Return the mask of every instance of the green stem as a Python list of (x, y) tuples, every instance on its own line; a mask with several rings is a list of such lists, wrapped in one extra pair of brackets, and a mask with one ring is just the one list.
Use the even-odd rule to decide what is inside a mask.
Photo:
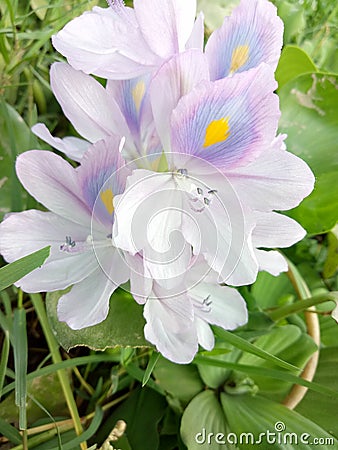
[(275, 322), (280, 320), (292, 314), (299, 313), (303, 311), (308, 309), (309, 307), (314, 306), (327, 301), (338, 301), (338, 292), (331, 292), (323, 294), (304, 299), (291, 304), (285, 305), (268, 313), (269, 317)]
[[(49, 325), (47, 316), (42, 298), (40, 294), (30, 294), (31, 299), (43, 330), (54, 363), (60, 363), (62, 360), (59, 350), (58, 344)], [(72, 419), (73, 419), (75, 431), (79, 435), (83, 433), (83, 430), (76, 403), (74, 399), (67, 373), (65, 370), (58, 370), (57, 373), (67, 404)], [(87, 446), (84, 441), (81, 445), (82, 450), (86, 450)]]

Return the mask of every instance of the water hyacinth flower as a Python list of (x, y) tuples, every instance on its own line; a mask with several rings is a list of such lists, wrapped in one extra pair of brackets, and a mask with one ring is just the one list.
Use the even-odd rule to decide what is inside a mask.
[[(267, 270), (276, 275), (287, 269), (286, 262), (279, 253), (273, 251), (265, 252), (262, 248), (288, 247), (305, 236), (305, 231), (293, 220), (272, 211), (293, 208), (313, 190), (314, 176), (306, 164), (283, 148), (283, 137), (276, 137), (279, 114), (278, 98), (273, 92), (276, 87), (272, 70), (267, 64), (217, 81), (205, 81), (203, 56), (192, 50), (174, 57), (162, 66), (151, 82), (150, 89), (155, 122), (162, 142), (168, 164), (167, 172), (157, 173), (145, 170), (135, 170), (128, 179), (126, 192), (115, 198), (116, 218), (113, 233), (116, 244), (121, 248), (134, 254), (142, 250), (147, 268), (160, 285), (170, 288), (170, 283), (179, 269), (184, 274), (189, 264), (188, 249), (175, 241), (171, 240), (171, 251), (177, 245), (176, 265), (166, 265), (168, 235), (179, 229), (195, 255), (203, 255), (209, 266), (219, 274), (219, 282), (237, 286), (253, 283), (259, 270)], [(161, 264), (147, 263), (155, 258), (154, 251)], [(189, 70), (195, 57), (196, 70)], [(172, 87), (161, 96), (164, 86)], [(143, 220), (148, 229), (141, 233)], [(188, 93), (179, 98), (186, 88)], [(162, 213), (157, 212), (161, 205)]]
[(111, 234), (114, 212), (112, 200), (113, 195), (123, 192), (129, 171), (125, 166), (119, 151), (119, 140), (115, 137), (96, 143), (85, 155), (79, 167), (75, 169), (63, 159), (52, 152), (35, 150), (25, 152), (18, 157), (16, 165), (17, 174), (21, 182), (28, 192), (51, 212), (32, 210), (7, 215), (0, 225), (0, 252), (6, 261), (12, 262), (47, 245), (51, 246), (50, 256), (42, 267), (35, 270), (20, 280), (17, 285), (27, 292), (55, 291), (72, 286), (71, 291), (62, 296), (58, 305), (59, 320), (65, 320), (74, 330), (101, 322), (107, 316), (110, 296), (119, 285), (126, 282), (130, 277), (130, 267), (125, 264), (121, 253), (112, 245)]
[[(122, 0), (108, 0), (110, 8), (94, 8), (92, 12), (87, 12), (70, 22), (52, 38), (54, 47), (67, 58), (68, 62), (76, 69), (106, 78), (117, 79), (125, 79), (156, 71), (166, 60), (178, 53), (191, 48), (203, 49), (204, 32), (203, 15), (199, 15), (195, 22), (196, 10), (196, 0), (134, 0), (134, 9), (125, 7)], [(211, 79), (217, 79), (258, 66), (262, 62), (269, 64), (275, 70), (279, 58), (282, 45), (283, 24), (277, 15), (276, 7), (266, 0), (242, 0), (230, 17), (226, 17), (222, 26), (211, 35), (205, 50), (210, 65)]]

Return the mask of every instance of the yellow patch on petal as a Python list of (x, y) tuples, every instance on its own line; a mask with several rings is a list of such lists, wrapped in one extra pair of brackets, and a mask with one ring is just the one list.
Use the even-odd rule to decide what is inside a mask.
[(240, 45), (235, 48), (232, 53), (232, 56), (230, 70), (230, 74), (231, 74), (237, 71), (248, 61), (249, 55), (249, 46), (247, 45)]
[(139, 81), (135, 86), (132, 91), (132, 95), (133, 99), (137, 112), (139, 111), (141, 104), (143, 98), (145, 93), (146, 87), (145, 89), (145, 84), (143, 81)]
[(114, 209), (113, 200), (114, 196), (112, 190), (110, 189), (108, 189), (100, 193), (100, 197), (107, 211), (110, 215), (113, 213)]
[(227, 140), (230, 134), (229, 117), (225, 117), (218, 120), (212, 121), (208, 126), (206, 130), (205, 140), (203, 146), (204, 148)]

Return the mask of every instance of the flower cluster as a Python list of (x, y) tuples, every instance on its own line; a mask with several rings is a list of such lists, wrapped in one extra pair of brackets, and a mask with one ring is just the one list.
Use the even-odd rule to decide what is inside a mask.
[[(261, 269), (276, 275), (287, 269), (286, 260), (273, 248), (290, 246), (304, 237), (305, 232), (297, 222), (277, 212), (293, 208), (313, 190), (314, 176), (304, 162), (286, 150), (283, 135), (276, 135), (280, 113), (274, 74), (282, 45), (283, 26), (274, 6), (266, 0), (242, 0), (219, 29), (213, 32), (204, 48), (203, 13), (196, 16), (196, 0), (134, 0), (134, 9), (126, 7), (121, 0), (114, 0), (105, 8), (96, 7), (68, 23), (53, 39), (53, 44), (69, 63), (54, 63), (50, 70), (51, 87), (66, 116), (82, 138), (68, 137), (62, 139), (52, 136), (44, 124), (36, 124), (32, 130), (37, 136), (79, 164), (75, 167), (52, 151), (33, 150), (20, 154), (16, 164), (17, 174), (25, 189), (50, 211), (31, 210), (8, 215), (0, 226), (0, 252), (9, 263), (47, 245), (51, 245), (51, 253), (45, 264), (20, 280), (17, 285), (27, 292), (52, 291), (72, 287), (58, 302), (58, 318), (75, 330), (104, 321), (108, 313), (110, 296), (118, 286), (127, 283), (136, 301), (144, 306), (145, 336), (168, 359), (180, 363), (190, 362), (198, 350), (198, 344), (209, 351), (215, 345), (210, 323), (230, 330), (247, 323), (246, 303), (234, 287), (253, 283)], [(106, 79), (104, 83), (97, 81), (93, 75)]]

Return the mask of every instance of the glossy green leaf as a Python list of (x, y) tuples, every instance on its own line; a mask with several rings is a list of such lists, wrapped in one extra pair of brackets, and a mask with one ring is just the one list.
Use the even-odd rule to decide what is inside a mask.
[(154, 375), (157, 383), (167, 392), (173, 397), (177, 398), (185, 405), (196, 395), (203, 390), (204, 385), (195, 366), (191, 365), (187, 365), (175, 364), (161, 357), (160, 358), (154, 370)]
[(321, 73), (305, 74), (292, 80), (281, 88), (279, 92), (282, 114), (280, 122), (280, 131), (288, 134), (287, 143), (288, 150), (304, 159), (312, 169), (316, 177), (316, 185), (314, 191), (299, 206), (287, 213), (302, 224), (310, 234), (322, 233), (331, 229), (338, 220), (338, 154), (336, 144), (338, 140), (338, 120), (337, 107), (338, 101), (337, 76)]
[(312, 73), (317, 70), (315, 65), (306, 52), (299, 47), (292, 45), (288, 45), (283, 48), (277, 69), (275, 75), (278, 85), (279, 89), (289, 81), (303, 74), (308, 73)]
[[(323, 429), (308, 419), (278, 403), (272, 401), (259, 396), (241, 395), (235, 396), (221, 393), (220, 397), (223, 410), (227, 421), (231, 430), (233, 439), (237, 439), (239, 450), (252, 449), (254, 445), (271, 450), (277, 449), (284, 450), (310, 450), (314, 448), (312, 444), (315, 438), (330, 439), (331, 446), (335, 439)], [(320, 448), (331, 448), (323, 446)]]
[[(303, 368), (313, 352), (317, 350), (317, 347), (311, 338), (305, 334), (295, 325), (287, 325), (276, 328), (268, 334), (260, 337), (255, 341), (255, 345), (274, 355), (286, 360), (296, 366)], [(251, 375), (251, 377), (259, 388), (261, 394), (277, 401), (282, 401), (285, 397), (292, 384), (288, 382), (260, 376), (258, 375)], [(259, 367), (271, 367), (271, 364), (253, 355), (245, 354), (237, 361), (241, 364)]]
[(289, 363), (258, 347), (235, 334), (217, 327), (214, 327), (216, 335), (225, 342), (233, 346), (238, 349), (256, 356), (262, 359), (273, 363), (280, 367), (292, 371), (297, 371), (297, 367), (296, 367)]
[[(216, 367), (208, 365), (197, 365), (200, 375), (202, 379), (207, 386), (211, 388), (216, 389), (227, 379), (231, 371), (230, 369), (223, 367)], [(232, 347), (228, 353), (221, 355), (214, 355), (213, 358), (220, 361), (236, 362), (241, 354), (240, 350)], [(224, 346), (227, 344), (217, 343), (218, 347)], [(226, 347), (229, 348), (229, 346)]]
[(295, 291), (286, 273), (282, 273), (277, 277), (274, 276), (266, 272), (259, 272), (256, 282), (252, 286), (252, 292), (258, 305), (264, 309), (272, 308), (285, 303), (285, 300), (292, 300), (295, 296)]
[[(324, 397), (317, 393), (309, 390), (305, 397), (296, 408), (297, 411), (306, 417), (315, 422), (338, 439), (337, 405), (337, 400), (331, 397), (327, 396)], [(320, 353), (319, 361), (314, 380), (319, 383), (324, 384), (338, 390), (338, 379), (337, 375), (338, 357), (338, 347), (323, 348)], [(338, 334), (336, 329), (336, 336)]]
[(48, 246), (22, 258), (12, 263), (0, 268), (0, 291), (8, 287), (16, 282), (22, 278), (26, 275), (42, 265), (49, 255), (50, 251), (50, 247)]
[[(221, 444), (219, 442), (229, 431), (226, 423), (224, 414), (216, 395), (213, 391), (208, 390), (199, 394), (190, 402), (183, 415), (181, 425), (181, 436), (183, 441), (189, 450), (216, 450), (233, 449), (234, 447)], [(209, 436), (209, 433), (213, 433), (213, 436)]]
[(104, 321), (97, 325), (79, 330), (72, 330), (65, 322), (59, 322), (57, 315), (57, 303), (62, 294), (62, 291), (48, 293), (46, 297), (46, 307), (51, 326), (58, 341), (67, 351), (71, 348), (77, 346), (86, 346), (95, 350), (102, 350), (109, 348), (120, 346), (125, 347), (150, 347), (151, 345), (145, 340), (143, 332), (145, 321), (142, 314), (143, 310), (142, 306), (138, 305), (130, 295), (120, 290), (111, 297), (109, 313), (107, 317)]

